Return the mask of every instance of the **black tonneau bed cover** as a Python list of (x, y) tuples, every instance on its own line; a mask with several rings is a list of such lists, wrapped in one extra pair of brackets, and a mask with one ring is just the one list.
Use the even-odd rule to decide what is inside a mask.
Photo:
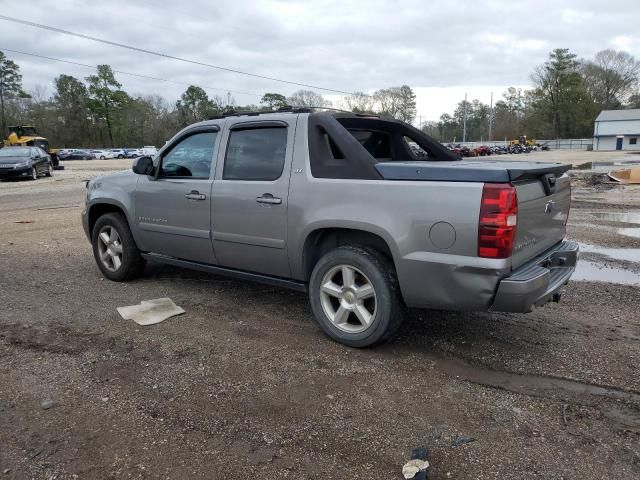
[(436, 161), (380, 162), (374, 166), (385, 180), (411, 180), (434, 181), (506, 183), (522, 180), (539, 178), (544, 175), (553, 174), (558, 178), (572, 167), (570, 165), (557, 163), (516, 161), (471, 161), (464, 160), (450, 162)]

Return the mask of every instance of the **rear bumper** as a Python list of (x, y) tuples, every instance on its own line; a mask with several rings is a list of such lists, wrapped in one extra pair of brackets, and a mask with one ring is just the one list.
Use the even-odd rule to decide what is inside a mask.
[(531, 311), (536, 307), (553, 300), (559, 299), (559, 289), (568, 282), (575, 269), (578, 256), (579, 248), (577, 242), (563, 241), (550, 249), (543, 254), (513, 271), (509, 276), (504, 278), (499, 282), (497, 292), (490, 310), (493, 311), (526, 313)]

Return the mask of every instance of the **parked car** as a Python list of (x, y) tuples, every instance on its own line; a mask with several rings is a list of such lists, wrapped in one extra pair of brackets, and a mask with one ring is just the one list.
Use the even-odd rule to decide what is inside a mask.
[(128, 155), (126, 150), (124, 149), (111, 149), (110, 151), (113, 153), (114, 157), (119, 159), (128, 158)]
[(156, 155), (158, 150), (157, 149), (155, 146), (145, 146), (140, 150), (142, 150), (141, 154), (143, 155), (150, 156), (152, 157)]
[(50, 155), (42, 149), (38, 147), (16, 146), (7, 146), (0, 149), (0, 179), (13, 178), (25, 178), (35, 180), (42, 175), (50, 177), (53, 175), (53, 163)]
[[(110, 280), (125, 281), (141, 274), (146, 260), (307, 291), (314, 317), (327, 336), (346, 345), (360, 348), (386, 340), (402, 322), (404, 306), (443, 310), (525, 312), (560, 297), (559, 289), (568, 282), (576, 266), (578, 244), (564, 240), (570, 204), (568, 164), (461, 160), (423, 132), (398, 120), (305, 110), (275, 113), (229, 116), (194, 124), (179, 132), (153, 159), (147, 156), (136, 159), (131, 170), (89, 180), (82, 223), (101, 273)], [(415, 142), (427, 155), (426, 160), (415, 155), (405, 139)]]
[(59, 155), (60, 160), (89, 160), (97, 158), (90, 151), (84, 150), (74, 149), (73, 151), (69, 152), (64, 155)]
[(133, 158), (138, 157), (144, 155), (142, 149), (134, 148), (126, 148), (125, 151), (128, 158)]
[(103, 150), (93, 149), (95, 150), (90, 150), (90, 152), (95, 158), (104, 160), (105, 159), (111, 159), (115, 158), (114, 153), (108, 150)]
[(449, 151), (457, 157), (460, 158), (462, 158), (462, 152), (460, 148), (452, 145), (451, 144), (447, 144), (446, 147)]

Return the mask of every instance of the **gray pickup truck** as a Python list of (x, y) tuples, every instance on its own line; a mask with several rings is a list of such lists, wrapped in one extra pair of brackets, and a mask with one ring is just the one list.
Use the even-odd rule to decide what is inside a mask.
[(405, 307), (451, 310), (530, 312), (534, 307), (560, 298), (559, 289), (568, 282), (577, 262), (578, 244), (564, 240), (570, 204), (570, 182), (565, 164), (512, 161), (460, 160), (437, 142), (406, 123), (380, 117), (291, 108), (288, 112), (231, 115), (191, 125), (177, 134), (154, 156), (135, 159), (132, 170), (99, 177), (88, 182), (82, 222), (102, 274), (113, 281), (125, 281), (141, 274), (147, 260), (307, 291), (314, 317), (328, 336), (349, 346), (364, 347), (384, 341), (399, 327)]

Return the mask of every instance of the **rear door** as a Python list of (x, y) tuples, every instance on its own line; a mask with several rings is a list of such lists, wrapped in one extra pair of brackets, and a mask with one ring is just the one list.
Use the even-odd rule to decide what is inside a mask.
[(534, 179), (515, 182), (518, 200), (518, 210), (516, 236), (511, 264), (515, 268), (543, 252), (563, 239), (566, 234), (566, 224), (569, 212), (571, 191), (570, 179), (566, 174), (558, 177), (553, 174), (547, 174)]
[(218, 264), (232, 268), (288, 278), (290, 271), (286, 249), (287, 213), (290, 172), (297, 115), (287, 115), (287, 119), (250, 121), (243, 119), (228, 119), (224, 142), (221, 149), (213, 190), (213, 244)]
[(135, 201), (135, 218), (140, 238), (140, 242), (146, 250), (182, 259), (205, 263), (216, 263), (211, 242), (211, 192), (213, 180), (213, 161), (217, 145), (219, 126), (196, 127), (184, 133), (173, 142), (171, 146), (163, 151), (159, 160), (159, 170), (157, 178), (141, 175), (136, 188)]

